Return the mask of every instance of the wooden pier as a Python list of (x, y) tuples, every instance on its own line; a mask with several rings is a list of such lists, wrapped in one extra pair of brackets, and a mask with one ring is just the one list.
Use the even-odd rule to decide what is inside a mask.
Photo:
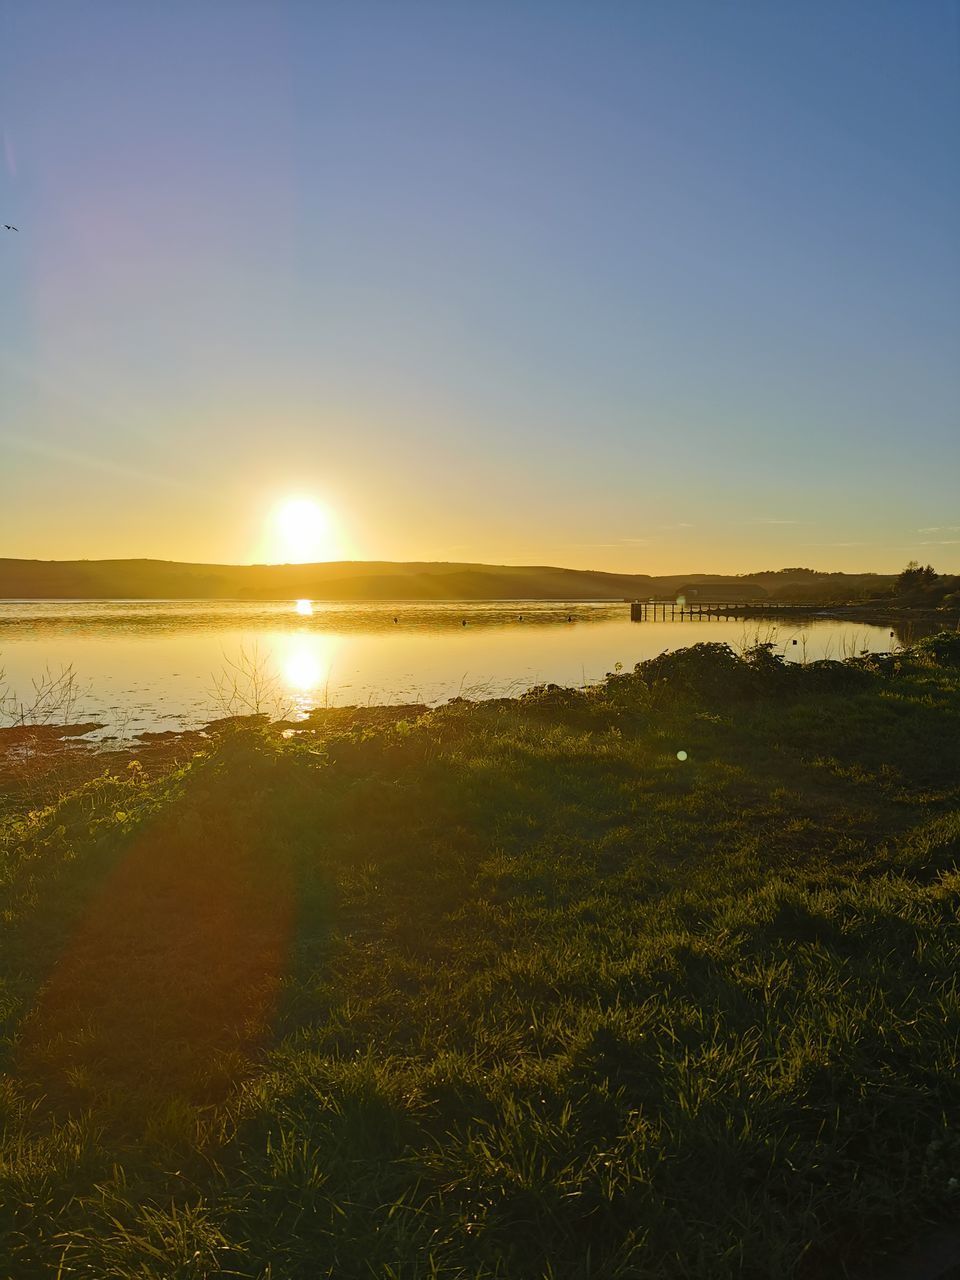
[(712, 619), (731, 619), (747, 617), (767, 617), (785, 620), (789, 617), (811, 616), (824, 612), (826, 605), (791, 604), (775, 602), (727, 602), (705, 601), (689, 602), (676, 600), (665, 600), (631, 601), (631, 621), (681, 620), (708, 621)]

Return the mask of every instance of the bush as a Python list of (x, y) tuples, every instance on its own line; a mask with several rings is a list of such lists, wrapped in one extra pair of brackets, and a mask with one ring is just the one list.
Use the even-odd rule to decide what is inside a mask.
[(930, 666), (960, 666), (960, 633), (943, 630), (932, 636), (927, 637), (912, 646), (911, 652), (923, 663)]
[[(870, 683), (874, 675), (886, 669), (878, 662), (855, 659), (844, 661), (824, 659), (794, 668), (804, 692), (820, 692), (839, 693), (854, 692)], [(892, 654), (867, 655), (870, 660), (890, 659)]]
[(738, 699), (757, 697), (777, 687), (782, 687), (788, 675), (786, 665), (770, 644), (760, 644), (740, 657), (726, 643), (704, 642), (682, 650), (664, 653), (655, 658), (637, 664), (636, 675), (651, 692), (667, 688), (673, 693), (679, 692), (705, 699), (729, 698)]

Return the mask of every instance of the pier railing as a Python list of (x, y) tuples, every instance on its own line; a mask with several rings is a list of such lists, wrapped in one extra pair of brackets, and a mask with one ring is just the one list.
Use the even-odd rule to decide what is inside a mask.
[(826, 605), (796, 604), (769, 601), (759, 602), (683, 601), (675, 599), (668, 600), (631, 601), (631, 621), (664, 620), (703, 620), (757, 616), (781, 617), (816, 614), (825, 611)]

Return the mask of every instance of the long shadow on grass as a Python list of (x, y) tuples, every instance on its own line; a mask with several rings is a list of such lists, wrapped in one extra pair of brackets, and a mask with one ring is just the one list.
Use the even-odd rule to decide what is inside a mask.
[[(271, 1037), (283, 986), (304, 920), (300, 919), (296, 863), (284, 830), (273, 757), (261, 741), (237, 739), (195, 767), (176, 801), (118, 843), (94, 886), (82, 887), (90, 868), (77, 868), (78, 910), (53, 961), (42, 978), (35, 1002), (21, 1024), (14, 1055), (14, 1072), (57, 1110), (91, 1106), (108, 1120), (139, 1128), (173, 1105), (221, 1102), (234, 1082), (249, 1072), (252, 1055)], [(308, 929), (314, 938), (324, 922), (322, 886), (312, 885)], [(61, 900), (71, 890), (69, 874), (58, 887)]]

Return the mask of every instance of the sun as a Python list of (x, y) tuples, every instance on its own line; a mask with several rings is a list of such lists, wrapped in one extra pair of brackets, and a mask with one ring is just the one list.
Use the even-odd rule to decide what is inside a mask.
[(307, 563), (335, 559), (338, 552), (337, 539), (330, 511), (322, 504), (309, 497), (292, 497), (284, 500), (275, 510), (272, 522), (274, 552), (277, 558), (286, 563)]

